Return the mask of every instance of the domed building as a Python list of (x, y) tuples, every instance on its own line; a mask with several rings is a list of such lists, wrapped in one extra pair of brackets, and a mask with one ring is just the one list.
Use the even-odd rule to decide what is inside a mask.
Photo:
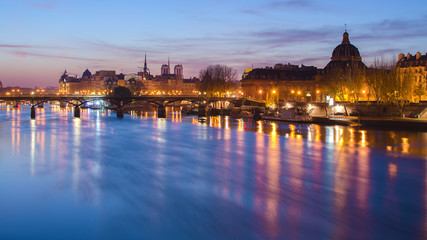
[(324, 70), (327, 72), (335, 68), (343, 68), (351, 66), (361, 67), (366, 68), (365, 64), (362, 62), (362, 58), (358, 49), (358, 48), (351, 44), (349, 39), (349, 35), (346, 30), (343, 34), (343, 39), (341, 44), (339, 45), (333, 50), (331, 60), (327, 65)]
[(242, 89), (246, 97), (261, 100), (267, 99), (267, 94), (271, 94), (274, 90), (279, 96), (279, 100), (288, 101), (315, 101), (320, 102), (324, 100), (327, 93), (321, 90), (329, 73), (338, 70), (337, 72), (343, 72), (363, 69), (367, 68), (363, 62), (358, 48), (351, 44), (349, 39), (349, 35), (346, 30), (343, 34), (342, 42), (333, 50), (331, 60), (324, 69), (318, 69), (312, 66), (309, 67), (305, 66), (276, 64), (274, 68), (270, 67), (250, 69), (250, 71), (245, 72), (241, 81)]

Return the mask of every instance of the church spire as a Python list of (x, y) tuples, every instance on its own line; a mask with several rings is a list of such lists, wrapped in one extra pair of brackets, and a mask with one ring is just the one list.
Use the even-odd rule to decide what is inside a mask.
[(146, 54), (145, 55), (144, 67), (143, 71), (144, 69), (144, 73), (147, 73), (148, 71), (147, 63)]

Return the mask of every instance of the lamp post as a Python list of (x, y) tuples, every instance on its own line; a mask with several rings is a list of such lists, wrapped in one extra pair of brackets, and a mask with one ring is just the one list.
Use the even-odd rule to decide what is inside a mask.
[(276, 108), (276, 104), (277, 105), (276, 103), (279, 101), (276, 101), (276, 96), (277, 98), (276, 91), (274, 88), (272, 91), (272, 93), (273, 107)]

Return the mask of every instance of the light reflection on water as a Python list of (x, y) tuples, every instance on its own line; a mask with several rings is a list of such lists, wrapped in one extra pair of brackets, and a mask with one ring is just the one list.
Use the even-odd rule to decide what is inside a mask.
[(174, 238), (197, 239), (319, 239), (422, 239), (427, 237), (427, 196), (426, 133), (390, 131), (379, 131), (346, 127), (292, 124), (234, 119), (227, 117), (209, 117), (205, 123), (200, 123), (197, 118), (184, 116), (179, 112), (172, 112), (167, 119), (152, 118), (157, 113), (137, 112), (120, 120), (108, 111), (82, 110), (81, 119), (72, 118), (72, 109), (51, 108), (37, 109), (36, 120), (30, 120), (29, 109), (0, 109), (0, 213), (0, 238), (17, 236), (13, 226), (28, 230), (20, 235), (25, 237), (54, 238), (68, 236), (72, 238), (152, 238), (169, 239)]

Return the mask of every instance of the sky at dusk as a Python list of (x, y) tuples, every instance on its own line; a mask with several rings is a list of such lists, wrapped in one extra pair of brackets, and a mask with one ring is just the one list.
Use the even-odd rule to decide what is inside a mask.
[(93, 73), (98, 70), (114, 70), (125, 73), (136, 73), (144, 62), (144, 54), (147, 54), (148, 66), (154, 75), (160, 74), (161, 64), (167, 63), (169, 56), (172, 65), (183, 64), (185, 78), (197, 77), (200, 70), (212, 64), (224, 64), (235, 68), (240, 75), (246, 68), (272, 66), (276, 63), (285, 63), (311, 65), (322, 68), (329, 62), (333, 49), (341, 42), (346, 23), (351, 43), (358, 47), (364, 62), (369, 66), (375, 58), (395, 59), (398, 53), (427, 53), (427, 4), (425, 0), (369, 0), (350, 1), (336, 0), (203, 0), (160, 1), (126, 0), (117, 1), (107, 0), (62, 0), (42, 1), (20, 0), (0, 0), (0, 79), (4, 86), (40, 87), (57, 86), (58, 80), (63, 71), (80, 76), (87, 67)]

